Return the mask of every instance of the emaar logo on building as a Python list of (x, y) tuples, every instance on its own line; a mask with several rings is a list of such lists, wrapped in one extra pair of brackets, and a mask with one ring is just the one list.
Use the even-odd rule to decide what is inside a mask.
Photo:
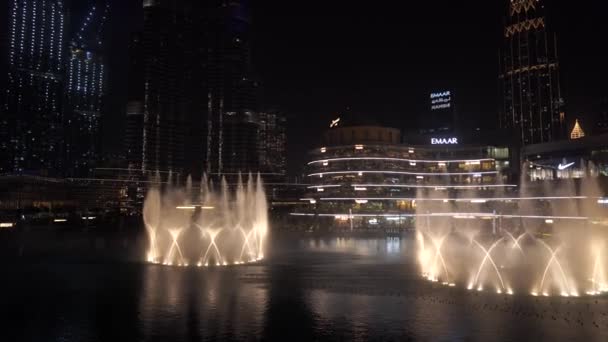
[(454, 137), (450, 137), (452, 138), (431, 138), (431, 144), (436, 145), (454, 145), (458, 144), (458, 138)]

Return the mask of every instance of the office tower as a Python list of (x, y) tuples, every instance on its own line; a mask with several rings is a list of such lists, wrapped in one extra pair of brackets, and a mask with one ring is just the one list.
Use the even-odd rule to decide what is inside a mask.
[(422, 131), (425, 133), (452, 133), (456, 127), (456, 108), (454, 96), (454, 92), (450, 90), (444, 90), (431, 92), (428, 99), (428, 112), (422, 117)]
[(66, 42), (66, 10), (63, 0), (10, 0), (8, 4), (8, 20), (3, 22), (8, 38), (6, 42), (8, 55), (7, 75), (3, 75), (6, 79), (6, 90), (4, 94), (2, 115), (0, 123), (0, 173), (28, 173), (51, 176), (64, 175), (65, 165), (63, 100), (64, 90), (64, 73)]
[(126, 111), (125, 140), (124, 153), (128, 169), (141, 170), (142, 166), (143, 158), (144, 106), (144, 74), (143, 65), (144, 59), (142, 51), (142, 35), (139, 31), (131, 37), (129, 44), (128, 95)]
[(595, 110), (596, 120), (595, 134), (603, 134), (608, 133), (608, 98), (604, 97), (598, 103)]
[(104, 27), (109, 15), (109, 4), (103, 0), (90, 1), (86, 13), (70, 41), (66, 70), (66, 97), (64, 114), (67, 123), (66, 128), (66, 135), (67, 175), (74, 177), (90, 177), (100, 157), (100, 125), (106, 78), (106, 66), (104, 60)]
[(287, 122), (286, 118), (281, 112), (274, 110), (265, 110), (259, 112), (258, 117), (259, 129), (258, 138), (259, 156), (260, 170), (264, 173), (270, 173), (284, 176), (286, 173), (286, 126)]
[(144, 4), (144, 28), (142, 36), (143, 76), (143, 106), (142, 169), (168, 171), (183, 173), (185, 166), (185, 141), (188, 112), (189, 89), (187, 84), (189, 68), (193, 66), (194, 61), (187, 59), (193, 49), (198, 47), (192, 33), (196, 12), (187, 6), (188, 1), (157, 0), (159, 1), (146, 0)]
[(251, 14), (247, 1), (216, 0), (207, 2), (207, 8), (204, 10), (208, 45), (207, 65), (208, 112), (206, 124), (207, 136), (207, 171), (212, 174), (232, 174), (240, 172), (255, 172), (259, 169), (256, 112), (257, 112), (256, 93), (258, 85), (252, 76), (251, 53)]
[[(138, 125), (139, 112), (143, 113), (141, 168), (147, 170), (173, 171), (183, 174), (192, 174), (195, 179), (204, 171), (214, 175), (235, 174), (239, 172), (257, 172), (259, 163), (257, 134), (256, 99), (257, 82), (252, 78), (251, 57), (250, 20), (248, 8), (245, 1), (212, 0), (208, 1), (182, 0), (145, 0), (144, 5), (144, 29), (141, 36), (140, 49), (142, 75), (140, 83), (143, 95), (130, 96), (128, 110), (127, 135), (132, 138), (137, 136), (128, 132)], [(132, 148), (131, 155), (137, 155), (138, 145), (127, 140), (127, 151)]]
[(546, 142), (564, 138), (565, 126), (565, 118), (562, 110), (563, 102), (561, 95), (559, 77), (559, 64), (557, 51), (556, 36), (550, 29), (550, 24), (547, 19), (544, 0), (509, 0), (503, 36), (503, 44), (499, 80), (503, 104), (500, 116), (500, 127), (512, 130), (517, 136), (522, 145)]

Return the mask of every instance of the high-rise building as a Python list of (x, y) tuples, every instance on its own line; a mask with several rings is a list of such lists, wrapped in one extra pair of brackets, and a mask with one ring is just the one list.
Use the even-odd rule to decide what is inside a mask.
[[(215, 175), (234, 174), (241, 172), (257, 172), (259, 167), (256, 104), (256, 83), (252, 76), (251, 60), (250, 17), (245, 1), (212, 0), (208, 1), (186, 0), (145, 0), (144, 5), (144, 29), (139, 40), (131, 44), (140, 51), (131, 55), (141, 64), (141, 77), (136, 75), (130, 80), (141, 78), (139, 87), (143, 90), (129, 97), (127, 128), (127, 150), (132, 167), (148, 170), (172, 171), (191, 175), (197, 179), (202, 171)], [(138, 124), (142, 126), (141, 147), (131, 140), (137, 139)], [(136, 161), (141, 153), (141, 164)]]
[(31, 173), (43, 175), (63, 175), (65, 167), (63, 99), (64, 91), (64, 75), (66, 40), (66, 10), (64, 2), (60, 0), (10, 0), (8, 6), (8, 20), (2, 21), (8, 34), (7, 46), (8, 59), (6, 87), (2, 103), (3, 108), (0, 123), (0, 173)]
[(240, 172), (255, 172), (259, 169), (256, 114), (257, 110), (256, 93), (258, 85), (252, 76), (251, 53), (251, 15), (247, 0), (215, 0), (206, 2), (205, 17), (208, 47), (206, 78), (208, 83), (208, 115), (206, 123), (206, 129), (208, 133), (206, 145), (207, 149), (206, 170), (212, 174), (234, 174)]
[(104, 60), (104, 26), (109, 14), (109, 3), (105, 0), (96, 0), (90, 2), (85, 16), (77, 31), (74, 32), (70, 44), (66, 69), (66, 98), (64, 114), (67, 122), (66, 150), (67, 160), (67, 174), (73, 177), (90, 177), (100, 157), (100, 122), (106, 79), (106, 68)]
[(439, 91), (431, 92), (428, 99), (428, 106), (426, 114), (422, 116), (421, 121), (422, 119), (421, 131), (424, 133), (452, 133), (456, 128), (456, 107), (454, 97), (454, 92), (450, 90)]
[(142, 34), (138, 32), (131, 37), (129, 48), (128, 90), (128, 97), (126, 111), (125, 138), (124, 154), (126, 159), (127, 167), (134, 170), (141, 170), (142, 166), (143, 158), (144, 106), (144, 78), (142, 44)]
[(259, 128), (258, 139), (259, 156), (260, 170), (265, 173), (275, 174), (285, 176), (286, 172), (286, 125), (287, 121), (285, 116), (281, 112), (274, 110), (265, 110), (259, 112), (258, 117)]
[[(183, 172), (186, 166), (185, 158), (186, 136), (188, 121), (190, 93), (192, 85), (187, 82), (191, 80), (189, 73), (195, 62), (189, 58), (193, 51), (202, 47), (193, 37), (193, 26), (196, 22), (196, 12), (188, 6), (190, 1), (148, 0), (143, 3), (144, 9), (144, 28), (142, 36), (143, 76), (143, 84), (140, 85), (144, 92), (143, 104), (142, 169), (179, 172)], [(201, 92), (197, 98), (205, 96)]]
[(556, 36), (550, 29), (550, 24), (547, 19), (544, 0), (509, 0), (503, 35), (503, 47), (501, 53), (501, 60), (499, 80), (503, 102), (500, 118), (500, 124), (502, 128), (513, 130), (521, 144), (525, 145), (546, 142), (564, 138), (565, 130), (565, 119), (563, 113), (563, 100), (561, 96), (559, 76), (559, 64), (557, 51)]
[(603, 134), (608, 133), (608, 98), (604, 97), (599, 102), (596, 109), (596, 126), (594, 130), (594, 134)]

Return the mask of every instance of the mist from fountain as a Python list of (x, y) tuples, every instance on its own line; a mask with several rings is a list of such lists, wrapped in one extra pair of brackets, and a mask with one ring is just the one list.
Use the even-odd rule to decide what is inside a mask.
[[(417, 247), (418, 261), (423, 277), (430, 281), (452, 286), (459, 284), (470, 290), (482, 291), (489, 289), (497, 293), (511, 295), (515, 293), (549, 296), (557, 295), (562, 296), (597, 295), (608, 292), (608, 265), (605, 261), (605, 247), (608, 240), (608, 232), (603, 226), (595, 224), (593, 219), (605, 215), (597, 200), (602, 196), (597, 177), (587, 177), (579, 180), (567, 179), (560, 180), (558, 187), (554, 183), (537, 181), (533, 184), (527, 181), (524, 168), (517, 195), (511, 194), (506, 195), (503, 187), (449, 192), (423, 189), (417, 191), (416, 212)], [(597, 175), (597, 168), (590, 162), (586, 171), (589, 175)], [(429, 200), (437, 198), (448, 198), (449, 200)]]
[(159, 186), (150, 188), (145, 199), (143, 209), (143, 219), (149, 240), (149, 246), (146, 257), (148, 262), (166, 265), (184, 266), (195, 265), (199, 267), (212, 265), (221, 266), (254, 262), (263, 259), (268, 231), (268, 207), (265, 192), (260, 176), (254, 177), (250, 173), (245, 184), (239, 175), (235, 190), (231, 192), (225, 179), (222, 179), (219, 192), (214, 191), (212, 182), (204, 174), (197, 189), (193, 185), (192, 179), (189, 175), (184, 187), (180, 187), (170, 172), (165, 183), (162, 187), (161, 176), (157, 172), (153, 182)]

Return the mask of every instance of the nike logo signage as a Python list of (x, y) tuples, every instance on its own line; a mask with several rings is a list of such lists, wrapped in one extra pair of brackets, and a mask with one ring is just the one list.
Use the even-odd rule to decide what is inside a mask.
[(558, 170), (564, 170), (575, 164), (576, 163), (572, 162), (567, 164), (561, 164), (561, 162), (558, 166)]

